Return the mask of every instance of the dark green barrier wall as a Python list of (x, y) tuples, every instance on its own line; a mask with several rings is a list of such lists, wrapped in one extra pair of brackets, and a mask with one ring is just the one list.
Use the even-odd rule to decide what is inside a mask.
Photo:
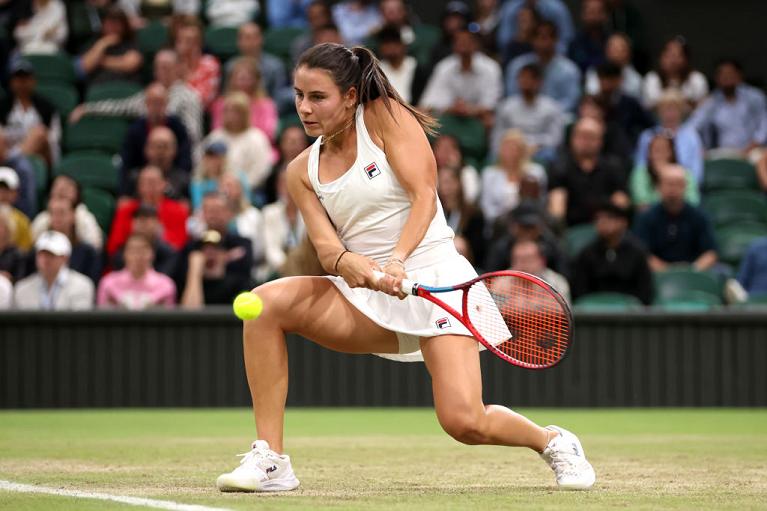
[[(196, 312), (39, 314), (19, 313), (0, 315), (0, 408), (150, 406), (240, 406), (249, 404), (241, 352), (240, 325), (227, 310)], [(486, 401), (516, 406), (767, 406), (767, 314), (741, 312), (694, 315), (639, 313), (625, 316), (584, 314), (576, 316), (576, 341), (570, 356), (556, 368), (538, 373), (514, 368), (485, 353), (483, 363)], [(431, 404), (429, 379), (423, 364), (399, 364), (370, 356), (335, 354), (296, 337), (290, 340), (290, 406), (406, 406)]]

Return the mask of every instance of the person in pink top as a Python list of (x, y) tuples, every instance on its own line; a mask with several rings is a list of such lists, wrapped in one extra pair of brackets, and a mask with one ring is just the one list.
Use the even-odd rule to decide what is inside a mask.
[(110, 273), (101, 279), (97, 294), (97, 306), (101, 308), (121, 308), (133, 310), (141, 310), (153, 307), (172, 307), (176, 302), (176, 286), (171, 278), (153, 269), (154, 249), (149, 239), (139, 234), (133, 234), (127, 240), (124, 251), (125, 269)]
[(209, 106), (218, 93), (221, 76), (220, 65), (216, 57), (202, 53), (203, 36), (202, 27), (197, 19), (190, 19), (182, 22), (177, 28), (174, 43), (174, 48), (177, 54), (182, 77), (189, 87), (196, 92), (204, 106)]
[(234, 61), (227, 76), (225, 92), (214, 101), (210, 107), (211, 121), (213, 129), (222, 127), (223, 123), (224, 97), (231, 92), (244, 92), (250, 100), (250, 120), (251, 126), (258, 128), (266, 134), (270, 141), (274, 144), (279, 117), (275, 102), (267, 95), (263, 87), (261, 73), (257, 61), (250, 57), (240, 57)]

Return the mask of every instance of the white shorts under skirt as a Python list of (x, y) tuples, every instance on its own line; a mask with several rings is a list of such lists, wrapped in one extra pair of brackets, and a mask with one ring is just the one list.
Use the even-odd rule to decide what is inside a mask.
[[(350, 288), (342, 277), (328, 276), (348, 301), (367, 317), (380, 326), (396, 333), (399, 341), (399, 354), (375, 354), (378, 356), (396, 361), (413, 362), (424, 361), (420, 349), (420, 338), (450, 334), (471, 336), (470, 332), (446, 311), (426, 300), (418, 297), (408, 297), (402, 300), (384, 293), (364, 288)], [(415, 261), (407, 260), (406, 271), (409, 279), (428, 286), (448, 286), (462, 283), (476, 277), (477, 273), (469, 262), (455, 251), (451, 242), (449, 249), (443, 246), (424, 254)], [(462, 291), (439, 294), (439, 298), (460, 312), (461, 308)]]

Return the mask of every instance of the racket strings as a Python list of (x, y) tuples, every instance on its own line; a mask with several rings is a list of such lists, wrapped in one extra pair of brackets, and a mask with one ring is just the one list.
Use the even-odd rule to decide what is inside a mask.
[(545, 367), (553, 364), (562, 358), (569, 344), (570, 334), (570, 325), (569, 314), (549, 290), (533, 281), (520, 277), (508, 275), (485, 278), (471, 286), (468, 291), (467, 313), (471, 322), (482, 337), (497, 350), (504, 355), (528, 367)]

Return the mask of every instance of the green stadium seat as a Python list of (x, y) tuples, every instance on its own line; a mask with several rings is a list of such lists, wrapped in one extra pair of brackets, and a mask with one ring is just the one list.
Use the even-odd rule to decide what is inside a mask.
[(703, 208), (716, 226), (722, 226), (747, 221), (767, 224), (767, 198), (760, 192), (744, 191), (740, 193), (732, 193), (726, 191), (708, 195), (704, 198)]
[(116, 202), (114, 196), (108, 192), (97, 188), (86, 187), (82, 191), (82, 198), (83, 202), (93, 214), (102, 230), (107, 234), (110, 230)]
[(440, 126), (438, 131), (442, 134), (447, 134), (456, 137), (466, 158), (470, 158), (479, 161), (483, 161), (486, 155), (486, 135), (484, 125), (477, 119), (469, 117), (461, 117), (448, 114), (444, 114), (439, 119)]
[(599, 311), (622, 312), (639, 309), (643, 306), (642, 302), (636, 297), (628, 294), (612, 292), (601, 292), (599, 293), (592, 293), (582, 296), (576, 300), (574, 304), (576, 309), (582, 311)]
[(60, 53), (56, 54), (29, 54), (24, 57), (31, 63), (35, 70), (36, 79), (40, 82), (46, 82), (74, 84), (76, 80), (75, 70), (70, 56)]
[(76, 123), (69, 126), (65, 132), (64, 145), (67, 152), (86, 150), (99, 150), (112, 154), (120, 152), (127, 127), (127, 121), (120, 118), (110, 118), (91, 116), (86, 116)]
[(292, 46), (296, 38), (303, 34), (305, 31), (299, 28), (287, 27), (283, 28), (276, 28), (268, 29), (264, 35), (264, 50), (269, 53), (280, 58), (289, 69), (291, 65), (291, 54)]
[(73, 153), (64, 157), (54, 170), (54, 175), (67, 175), (71, 177), (83, 187), (97, 188), (113, 192), (117, 191), (119, 178), (118, 174), (118, 170), (114, 165), (110, 156), (90, 152), (85, 153)]
[(155, 20), (140, 29), (136, 32), (136, 41), (138, 48), (146, 58), (151, 57), (170, 43), (169, 32), (168, 28), (162, 23)]
[(720, 304), (723, 290), (723, 285), (720, 279), (706, 272), (701, 272), (688, 268), (675, 268), (661, 272), (656, 272), (654, 275), (656, 294), (656, 301), (666, 301), (689, 296), (689, 292), (702, 292), (718, 298)]
[(428, 24), (418, 24), (413, 27), (415, 35), (415, 39), (408, 49), (409, 53), (416, 58), (421, 65), (428, 65), (431, 60), (431, 54), (434, 48), (438, 43), (441, 37), (441, 32), (439, 28)]
[(597, 238), (596, 230), (593, 224), (582, 224), (568, 228), (565, 232), (564, 236), (567, 254), (570, 258), (574, 258), (590, 243)]
[(719, 250), (718, 251), (720, 258), (723, 262), (737, 266), (748, 247), (755, 239), (762, 237), (767, 236), (767, 225), (762, 223), (748, 222), (740, 222), (740, 223), (719, 228), (715, 231)]
[(209, 51), (223, 62), (238, 54), (237, 41), (237, 28), (231, 27), (211, 27), (206, 28), (205, 35), (205, 46)]
[(704, 291), (690, 290), (678, 294), (677, 296), (659, 299), (653, 304), (667, 311), (682, 312), (700, 312), (707, 311), (714, 307), (722, 305), (721, 299), (715, 295)]
[(724, 159), (712, 159), (705, 162), (704, 170), (703, 189), (707, 191), (735, 189), (758, 189), (758, 182), (755, 168), (752, 164), (745, 160), (722, 158)]
[(56, 107), (62, 119), (62, 122), (66, 122), (66, 119), (79, 102), (79, 95), (75, 87), (70, 84), (64, 83), (43, 82), (38, 84), (36, 88), (36, 92)]
[(123, 99), (142, 91), (142, 87), (136, 83), (123, 81), (111, 81), (92, 85), (87, 89), (85, 100), (88, 102), (112, 99)]

